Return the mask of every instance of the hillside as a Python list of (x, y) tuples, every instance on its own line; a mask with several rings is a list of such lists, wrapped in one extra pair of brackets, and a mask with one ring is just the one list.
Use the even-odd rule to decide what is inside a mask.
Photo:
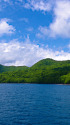
[(70, 63), (69, 59), (68, 61), (57, 61), (50, 59), (44, 59), (31, 66), (32, 67), (21, 66), (17, 67), (13, 66), (6, 66), (0, 65), (0, 83), (43, 83), (47, 84), (45, 83), (52, 84), (70, 84)]
[(18, 67), (14, 66), (6, 66), (0, 65), (0, 73), (10, 71), (15, 71), (28, 69), (28, 67), (26, 66), (16, 66)]

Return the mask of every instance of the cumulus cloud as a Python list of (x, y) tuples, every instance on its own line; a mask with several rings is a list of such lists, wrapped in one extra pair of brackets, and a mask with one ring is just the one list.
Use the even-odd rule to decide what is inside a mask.
[(41, 26), (38, 28), (39, 32), (37, 34), (38, 37), (46, 36), (49, 35), (50, 37), (54, 37), (58, 36), (70, 38), (70, 1), (68, 0), (60, 0), (62, 1), (58, 0), (60, 1), (57, 0), (54, 7), (53, 8), (54, 18), (52, 22), (49, 26), (50, 27), (43, 27)]
[(14, 33), (15, 29), (13, 26), (8, 23), (9, 21), (9, 19), (8, 19), (4, 18), (6, 19), (1, 19), (0, 22), (0, 36), (1, 36), (5, 34), (10, 34)]
[(51, 36), (55, 36), (58, 35), (66, 37), (70, 37), (70, 1), (60, 1), (56, 3), (56, 7), (54, 9), (55, 18), (53, 23), (51, 24), (49, 28), (50, 28), (51, 32)]
[(9, 65), (22, 66), (20, 65), (24, 66), (22, 65), (30, 66), (42, 59), (47, 58), (51, 58), (57, 60), (69, 60), (70, 58), (70, 53), (64, 52), (63, 50), (59, 51), (53, 51), (52, 49), (48, 48), (48, 47), (44, 49), (45, 48), (41, 47), (40, 46), (33, 43), (33, 44), (30, 42), (29, 37), (24, 41), (26, 42), (20, 42), (16, 39), (13, 40), (8, 43), (4, 41), (0, 42), (0, 64), (7, 65)]

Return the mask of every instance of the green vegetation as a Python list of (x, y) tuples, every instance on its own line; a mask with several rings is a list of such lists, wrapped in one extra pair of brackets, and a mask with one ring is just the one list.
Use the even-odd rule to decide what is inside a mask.
[(70, 84), (70, 63), (69, 59), (68, 61), (57, 61), (50, 59), (44, 59), (40, 61), (35, 64), (31, 67), (21, 66), (17, 67), (13, 66), (6, 66), (0, 65), (0, 83), (39, 83), (56, 84), (60, 83), (58, 84)]

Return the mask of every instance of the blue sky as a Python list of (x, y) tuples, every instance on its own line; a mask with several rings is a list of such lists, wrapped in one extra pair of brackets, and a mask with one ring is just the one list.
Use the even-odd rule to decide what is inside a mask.
[(51, 58), (57, 60), (70, 60), (70, 1), (68, 0), (54, 0), (56, 1), (50, 0), (0, 0), (0, 64), (7, 65), (13, 65), (17, 66), (24, 65), (30, 66), (37, 62), (38, 61), (45, 58)]

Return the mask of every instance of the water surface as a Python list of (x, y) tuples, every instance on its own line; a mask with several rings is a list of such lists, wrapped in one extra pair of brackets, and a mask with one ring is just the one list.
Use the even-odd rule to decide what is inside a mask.
[(70, 85), (64, 85), (40, 84), (0, 84), (0, 125), (70, 125)]

